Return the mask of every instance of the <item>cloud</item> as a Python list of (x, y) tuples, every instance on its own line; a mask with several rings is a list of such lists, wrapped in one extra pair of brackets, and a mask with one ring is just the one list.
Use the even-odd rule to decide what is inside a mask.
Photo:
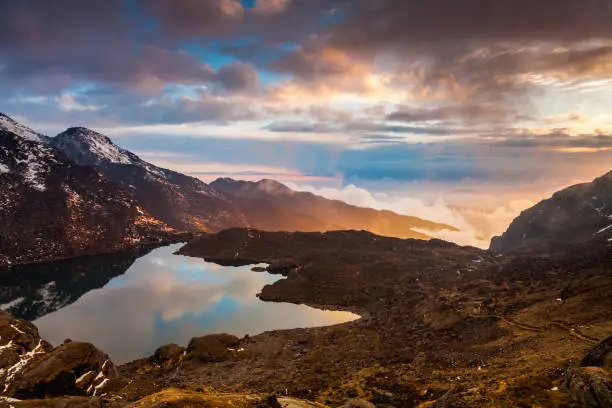
[(459, 2), (450, 2), (443, 0), (433, 0), (425, 2), (417, 0), (383, 0), (375, 2), (366, 1), (358, 3), (352, 13), (335, 33), (335, 41), (356, 49), (380, 49), (380, 47), (406, 47), (446, 43), (506, 41), (568, 41), (572, 42), (612, 37), (612, 28), (608, 23), (612, 17), (612, 6), (609, 2), (597, 0), (588, 0), (577, 2), (573, 0), (560, 0), (553, 3), (547, 0), (470, 0)]
[[(460, 244), (488, 248), (490, 239), (493, 235), (503, 232), (514, 218), (523, 210), (535, 204), (533, 201), (516, 199), (492, 209), (474, 207), (464, 208), (451, 205), (442, 195), (431, 202), (412, 194), (415, 192), (402, 194), (397, 192), (390, 194), (383, 192), (372, 192), (351, 184), (340, 188), (329, 187), (319, 188), (306, 184), (286, 183), (292, 188), (302, 191), (308, 191), (332, 199), (341, 200), (354, 205), (373, 208), (380, 210), (389, 210), (402, 214), (451, 225), (459, 229), (459, 232), (445, 231), (422, 231), (426, 234)], [(482, 191), (483, 196), (488, 194)]]
[(448, 121), (459, 120), (471, 123), (489, 121), (497, 122), (505, 120), (511, 115), (513, 111), (510, 107), (480, 104), (466, 105), (449, 105), (432, 108), (424, 108), (402, 107), (388, 115), (387, 119), (392, 121), (407, 122), (417, 122)]
[(239, 0), (214, 0), (210, 1), (190, 0), (140, 0), (138, 4), (142, 10), (157, 21), (164, 32), (177, 38), (195, 37), (207, 34), (219, 34), (230, 31), (242, 19), (244, 12), (243, 6)]
[(290, 6), (291, 0), (256, 0), (253, 10), (256, 13), (266, 15), (270, 15), (282, 13)]
[(297, 121), (275, 121), (268, 125), (263, 128), (272, 132), (276, 132), (319, 133), (327, 133), (336, 131), (339, 129), (324, 123), (303, 122)]
[(233, 62), (222, 66), (216, 74), (215, 79), (226, 89), (232, 91), (242, 91), (255, 89), (259, 84), (259, 80), (258, 71), (251, 65), (241, 62)]

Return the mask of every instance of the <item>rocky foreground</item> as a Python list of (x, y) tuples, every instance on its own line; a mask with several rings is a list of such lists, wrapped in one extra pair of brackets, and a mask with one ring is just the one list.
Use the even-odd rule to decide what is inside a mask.
[(164, 345), (152, 356), (116, 368), (105, 354), (88, 344), (71, 341), (54, 348), (39, 337), (33, 324), (0, 315), (0, 381), (6, 404), (16, 407), (36, 406), (91, 407), (305, 406), (414, 407), (612, 407), (612, 251), (604, 244), (585, 247), (554, 256), (505, 256), (439, 241), (404, 240), (380, 237), (366, 232), (269, 233), (252, 230), (234, 229), (196, 239), (182, 249), (180, 253), (228, 264), (269, 263), (268, 271), (288, 277), (262, 289), (261, 300), (303, 303), (318, 307), (351, 311), (362, 315), (360, 320), (332, 327), (276, 331), (242, 339), (225, 333), (192, 339), (187, 346)]

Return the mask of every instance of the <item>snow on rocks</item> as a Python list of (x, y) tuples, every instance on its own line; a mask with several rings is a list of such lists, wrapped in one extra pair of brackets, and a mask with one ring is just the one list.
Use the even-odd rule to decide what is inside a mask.
[(108, 356), (89, 343), (67, 341), (63, 344), (54, 348), (39, 336), (37, 328), (29, 322), (17, 319), (4, 312), (0, 312), (0, 395), (4, 397), (24, 399), (35, 398), (57, 395), (100, 395), (110, 380), (116, 377), (116, 370)]
[(18, 297), (4, 304), (1, 304), (0, 306), (0, 310), (5, 311), (7, 311), (18, 305), (24, 301), (26, 299), (23, 297)]
[(117, 146), (106, 136), (89, 129), (82, 127), (69, 128), (52, 139), (51, 144), (71, 157), (78, 157), (82, 159), (76, 161), (91, 164), (91, 162), (102, 163), (106, 162), (117, 164), (134, 164), (134, 161), (129, 152)]
[[(54, 166), (58, 164), (57, 155), (56, 151), (52, 148), (40, 142), (21, 137), (16, 133), (2, 133), (0, 140), (0, 144), (3, 148), (0, 151), (0, 174), (13, 173), (22, 177), (26, 184), (38, 191), (46, 191), (45, 181), (52, 171)], [(0, 125), (0, 131), (4, 130)]]
[(598, 235), (612, 228), (612, 224), (610, 225), (609, 225), (601, 229), (594, 234), (594, 235)]
[(30, 141), (39, 142), (45, 142), (46, 137), (28, 127), (21, 124), (14, 120), (10, 117), (4, 114), (0, 113), (0, 130), (5, 130), (16, 134), (22, 138)]

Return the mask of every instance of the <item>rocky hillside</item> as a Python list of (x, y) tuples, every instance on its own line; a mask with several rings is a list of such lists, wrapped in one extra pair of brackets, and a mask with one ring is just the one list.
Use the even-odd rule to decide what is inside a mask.
[(71, 128), (51, 139), (50, 144), (68, 157), (80, 164), (94, 167), (108, 178), (130, 191), (137, 203), (156, 218), (179, 230), (193, 230), (216, 231), (229, 227), (246, 226), (248, 222), (237, 205), (224, 195), (198, 179), (156, 166), (141, 159), (136, 155), (115, 145), (108, 137), (86, 128)]
[(581, 184), (570, 187), (556, 193), (550, 198), (525, 211), (513, 221), (506, 232), (499, 237), (495, 237), (491, 243), (490, 249), (497, 252), (504, 252), (516, 250), (545, 251), (557, 251), (574, 245), (591, 242), (607, 242), (612, 241), (612, 172), (611, 172), (589, 183)]
[(39, 133), (28, 127), (16, 121), (10, 117), (0, 112), (0, 129), (16, 134), (23, 138), (27, 140), (44, 143), (48, 142), (50, 139), (49, 137)]
[(9, 128), (19, 133), (0, 129), (0, 232), (0, 267), (15, 264), (37, 262), (86, 254), (115, 251), (140, 242), (158, 238), (166, 234), (166, 226), (152, 217), (135, 203), (131, 196), (92, 168), (78, 165), (34, 137), (28, 129), (13, 125)]
[(426, 231), (449, 230), (457, 231), (454, 227), (425, 220), (415, 217), (405, 216), (389, 211), (382, 211), (354, 206), (337, 200), (332, 200), (306, 192), (295, 191), (276, 181), (267, 179), (257, 182), (239, 181), (227, 178), (221, 178), (211, 183), (211, 187), (238, 198), (242, 205), (244, 212), (251, 221), (249, 227), (271, 231), (320, 231), (343, 230), (366, 230), (379, 235), (406, 238), (430, 239)]

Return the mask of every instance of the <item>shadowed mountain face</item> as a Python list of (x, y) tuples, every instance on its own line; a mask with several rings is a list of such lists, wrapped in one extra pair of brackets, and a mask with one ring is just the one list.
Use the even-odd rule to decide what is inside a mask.
[(490, 249), (499, 252), (518, 250), (543, 251), (556, 251), (575, 245), (593, 242), (607, 242), (612, 241), (612, 172), (589, 183), (576, 185), (555, 193), (552, 197), (525, 211), (513, 221), (507, 231), (499, 237), (495, 237), (491, 243)]
[(424, 230), (434, 231), (443, 229), (457, 231), (454, 227), (429, 221), (414, 217), (400, 215), (390, 211), (382, 211), (350, 205), (341, 201), (327, 199), (307, 192), (297, 192), (274, 180), (264, 180), (257, 182), (239, 181), (227, 178), (222, 178), (212, 182), (210, 186), (229, 195), (239, 198), (245, 213), (250, 220), (252, 228), (273, 231), (319, 231), (342, 230), (366, 230), (379, 235), (403, 238), (413, 238), (426, 239), (430, 238)]
[(66, 158), (54, 149), (36, 140), (27, 129), (13, 127), (14, 133), (0, 129), (0, 231), (0, 267), (12, 264), (29, 263), (89, 254), (115, 251), (151, 239), (157, 240), (164, 232), (166, 227), (137, 206), (130, 195), (90, 167), (81, 166)]
[(149, 245), (120, 251), (111, 255), (101, 255), (80, 257), (41, 264), (17, 266), (0, 270), (0, 308), (15, 317), (31, 321), (60, 309), (73, 303), (86, 293), (92, 290), (105, 286), (111, 279), (124, 273), (134, 262), (138, 258), (145, 255), (156, 247)]
[(155, 166), (141, 159), (136, 155), (115, 145), (109, 138), (101, 134), (85, 128), (71, 128), (51, 139), (50, 144), (68, 157), (80, 164), (94, 167), (111, 180), (115, 181), (132, 194), (136, 202), (158, 219), (177, 229), (184, 230), (194, 230), (215, 231), (234, 226), (246, 226), (247, 222), (239, 207), (224, 195), (198, 179)]

